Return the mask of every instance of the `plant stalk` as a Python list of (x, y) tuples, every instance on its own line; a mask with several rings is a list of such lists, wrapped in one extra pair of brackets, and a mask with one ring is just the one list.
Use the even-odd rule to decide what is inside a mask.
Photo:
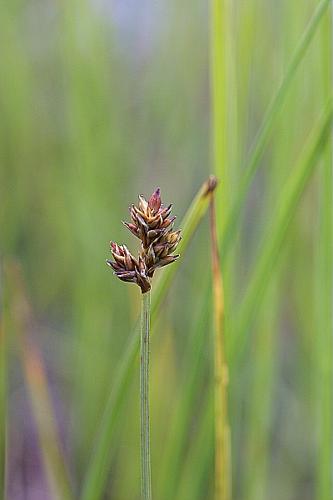
[(152, 496), (151, 489), (151, 467), (150, 444), (150, 432), (149, 409), (149, 350), (150, 328), (150, 314), (151, 294), (149, 290), (148, 292), (142, 294), (141, 334), (140, 357), (140, 394), (141, 416), (141, 492), (142, 500), (151, 500)]
[(214, 390), (215, 412), (215, 500), (231, 500), (231, 457), (230, 430), (227, 407), (228, 397), (227, 393), (228, 389), (228, 368), (225, 350), (224, 313), (224, 296), (222, 275), (218, 247), (218, 240), (216, 226), (216, 217), (214, 196), (212, 196), (210, 204), (210, 221), (213, 289), (214, 307), (214, 369), (215, 381)]

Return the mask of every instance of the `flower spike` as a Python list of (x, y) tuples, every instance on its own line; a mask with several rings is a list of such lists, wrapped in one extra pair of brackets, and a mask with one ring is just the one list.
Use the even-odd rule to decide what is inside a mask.
[(107, 260), (107, 264), (114, 270), (114, 274), (122, 281), (136, 283), (141, 289), (142, 293), (149, 291), (151, 287), (150, 281), (156, 269), (162, 267), (171, 263), (178, 259), (179, 255), (172, 255), (181, 239), (180, 230), (173, 231), (173, 227), (175, 216), (170, 217), (172, 205), (165, 207), (162, 203), (160, 192), (160, 188), (156, 188), (147, 202), (143, 195), (139, 195), (138, 206), (131, 205), (130, 210), (131, 222), (123, 222), (126, 228), (141, 241), (141, 248), (137, 259), (131, 254), (125, 245), (119, 245), (114, 242), (110, 242), (111, 252), (114, 260)]

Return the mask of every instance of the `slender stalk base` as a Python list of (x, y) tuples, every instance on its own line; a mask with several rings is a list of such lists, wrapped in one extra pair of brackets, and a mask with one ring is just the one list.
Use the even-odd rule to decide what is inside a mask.
[(140, 393), (141, 415), (141, 490), (142, 500), (152, 500), (151, 485), (151, 468), (150, 445), (150, 432), (149, 409), (149, 349), (150, 327), (150, 291), (142, 294), (141, 332), (140, 369)]

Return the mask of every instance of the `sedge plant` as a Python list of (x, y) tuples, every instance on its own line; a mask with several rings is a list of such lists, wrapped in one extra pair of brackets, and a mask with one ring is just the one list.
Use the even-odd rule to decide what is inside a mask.
[(176, 261), (180, 255), (172, 255), (181, 239), (180, 230), (173, 231), (175, 216), (171, 217), (172, 204), (165, 208), (161, 201), (160, 190), (158, 187), (147, 201), (143, 196), (139, 196), (138, 206), (133, 205), (130, 207), (131, 223), (124, 222), (124, 224), (141, 242), (141, 247), (137, 259), (132, 255), (126, 246), (111, 242), (111, 252), (114, 260), (107, 260), (107, 264), (113, 269), (115, 275), (122, 281), (136, 284), (140, 287), (142, 295), (140, 349), (140, 384), (141, 436), (141, 490), (142, 500), (151, 500), (152, 496), (151, 477), (150, 432), (149, 391), (149, 344), (150, 340), (151, 292), (151, 281), (157, 268), (163, 267)]
[[(97, 435), (94, 451), (91, 455), (91, 461), (86, 472), (83, 489), (82, 500), (98, 499), (102, 497), (107, 478), (107, 473), (110, 467), (110, 458), (109, 447), (115, 434), (116, 424), (124, 397), (128, 388), (128, 383), (132, 378), (134, 361), (139, 351), (139, 345), (137, 331), (140, 325), (138, 320), (138, 325), (134, 327), (120, 366), (117, 379), (113, 385), (107, 402)], [(206, 213), (217, 184), (215, 176), (211, 175), (202, 185), (192, 201), (181, 222), (182, 232), (182, 238), (177, 249), (182, 254), (187, 251), (190, 242), (200, 222)], [(177, 268), (177, 263), (173, 266), (169, 266), (154, 284), (154, 291), (151, 302), (151, 320), (153, 325)]]

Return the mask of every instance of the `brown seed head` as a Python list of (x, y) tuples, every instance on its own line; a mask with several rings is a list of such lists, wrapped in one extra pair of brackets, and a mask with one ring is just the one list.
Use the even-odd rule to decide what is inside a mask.
[(136, 236), (140, 239), (144, 248), (147, 249), (151, 243), (161, 235), (167, 228), (171, 229), (174, 221), (175, 217), (169, 218), (172, 209), (172, 205), (164, 207), (161, 202), (160, 190), (158, 187), (148, 200), (148, 201), (140, 194), (138, 206), (132, 205), (130, 208), (130, 214), (132, 221), (131, 223), (124, 222), (124, 225)]
[(114, 261), (110, 260), (105, 261), (113, 270), (115, 275), (122, 281), (135, 283), (140, 286), (142, 293), (149, 291), (151, 287), (149, 280), (146, 274), (146, 268), (144, 263), (141, 258), (137, 260), (129, 251), (125, 245), (119, 245), (113, 242), (110, 242), (111, 251)]
[(122, 280), (137, 283), (141, 288), (143, 294), (150, 289), (150, 279), (157, 268), (162, 267), (175, 261), (180, 255), (172, 255), (181, 239), (180, 230), (173, 231), (173, 224), (176, 217), (171, 215), (172, 204), (166, 207), (161, 203), (160, 188), (157, 188), (151, 196), (148, 201), (140, 194), (139, 199), (138, 206), (132, 205), (130, 209), (131, 222), (122, 222), (135, 236), (141, 240), (141, 249), (137, 260), (133, 257), (125, 245), (118, 245), (112, 242), (110, 247), (115, 262), (108, 260), (107, 263), (114, 269), (114, 273)]

